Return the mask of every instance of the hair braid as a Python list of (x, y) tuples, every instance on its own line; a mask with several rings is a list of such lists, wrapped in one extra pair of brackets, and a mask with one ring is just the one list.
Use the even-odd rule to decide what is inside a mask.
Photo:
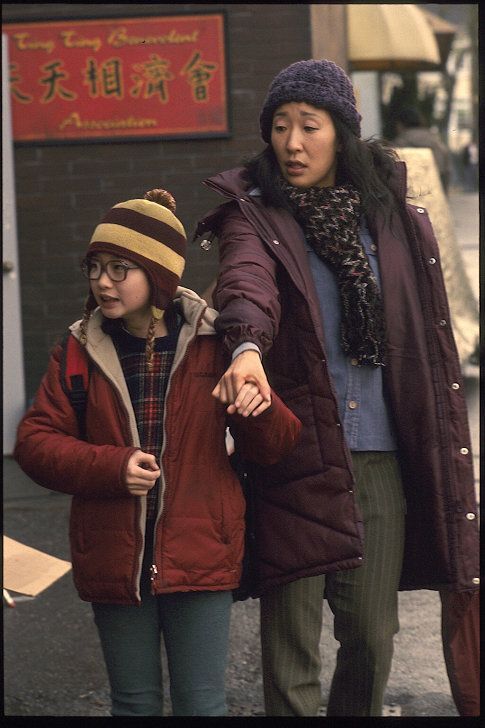
[(157, 322), (157, 318), (152, 315), (150, 323), (147, 334), (145, 352), (146, 356), (146, 360), (147, 370), (150, 372), (153, 368), (153, 361), (155, 338), (155, 327)]
[(82, 346), (86, 347), (87, 341), (87, 328), (89, 320), (91, 316), (92, 310), (86, 305), (84, 310), (82, 319), (80, 325), (80, 336), (79, 340)]

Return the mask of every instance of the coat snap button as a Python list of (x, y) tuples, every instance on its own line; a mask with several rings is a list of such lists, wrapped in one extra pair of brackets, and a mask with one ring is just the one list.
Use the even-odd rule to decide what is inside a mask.
[(426, 211), (422, 208), (420, 206), (418, 209), (417, 207), (417, 212), (422, 214), (423, 213)]
[(428, 262), (430, 265), (434, 265), (436, 263), (436, 259), (434, 257), (430, 257), (432, 258), (429, 258)]
[(464, 447), (460, 449), (460, 454), (465, 455), (467, 455), (469, 453), (469, 449), (466, 447)]
[(453, 382), (455, 383), (452, 383), (451, 387), (453, 390), (457, 390), (461, 388), (460, 387), (459, 383)]
[(279, 241), (277, 240), (273, 240), (272, 242), (274, 243), (272, 244), (279, 245)]
[(353, 409), (351, 410), (358, 408), (358, 402), (354, 401), (355, 400), (350, 400), (348, 403), (348, 405), (349, 409)]
[(442, 327), (448, 326), (447, 325), (447, 321), (443, 319), (439, 321), (439, 325)]
[(478, 577), (476, 577), (472, 579), (472, 583), (475, 584), (479, 584), (480, 582), (480, 578)]
[(476, 517), (474, 513), (470, 512), (466, 514), (466, 518), (469, 520), (474, 520)]

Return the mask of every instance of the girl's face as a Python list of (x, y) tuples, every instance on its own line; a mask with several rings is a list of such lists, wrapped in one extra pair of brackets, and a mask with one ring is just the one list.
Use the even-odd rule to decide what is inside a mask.
[(333, 186), (335, 182), (338, 146), (336, 132), (331, 116), (328, 112), (303, 102), (289, 102), (278, 107), (274, 113), (271, 137), (271, 142), (281, 173), (287, 182), (296, 187), (305, 188), (312, 186), (323, 187)]
[(104, 316), (111, 319), (123, 318), (127, 325), (133, 325), (148, 324), (151, 318), (150, 293), (150, 285), (145, 271), (141, 268), (131, 268), (135, 264), (126, 258), (118, 257), (112, 253), (98, 253), (90, 257), (90, 260), (96, 261), (105, 267), (108, 261), (124, 262), (131, 267), (126, 273), (125, 281), (112, 281), (104, 267), (99, 278), (90, 282), (92, 292)]

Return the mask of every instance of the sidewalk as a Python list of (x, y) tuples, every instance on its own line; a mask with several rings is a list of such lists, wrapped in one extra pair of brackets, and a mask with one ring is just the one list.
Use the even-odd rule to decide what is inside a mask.
[[(80, 601), (72, 583), (72, 577), (69, 573), (34, 600), (20, 603), (13, 609), (4, 609), (5, 716), (71, 716), (104, 717), (109, 716), (109, 692), (106, 674), (90, 605)], [(421, 591), (400, 593), (400, 631), (395, 640), (394, 660), (386, 694), (386, 716), (458, 716), (451, 696), (442, 653), (440, 629), (440, 601), (437, 592)], [(68, 531), (69, 497), (51, 492), (36, 485), (22, 473), (12, 458), (4, 458), (4, 531), (10, 537), (63, 559), (69, 559)], [(234, 604), (227, 683), (229, 716), (264, 716), (258, 625), (258, 601), (248, 600)], [(458, 238), (473, 285), (478, 286), (478, 196), (451, 191), (450, 204)], [(325, 602), (321, 644), (323, 704), (325, 705), (333, 671), (337, 644), (333, 638), (331, 613)], [(479, 446), (478, 425), (478, 380), (465, 381), (476, 467), (477, 487)], [(165, 680), (166, 710), (169, 715), (168, 687)]]

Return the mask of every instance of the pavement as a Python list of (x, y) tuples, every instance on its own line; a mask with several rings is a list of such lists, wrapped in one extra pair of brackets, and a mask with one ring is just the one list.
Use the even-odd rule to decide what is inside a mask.
[[(19, 724), (18, 716), (109, 717), (109, 687), (90, 605), (78, 599), (69, 572), (34, 599), (17, 602), (15, 608), (4, 608), (4, 714), (14, 726)], [(440, 601), (437, 593), (425, 590), (399, 593), (400, 631), (396, 637), (393, 665), (385, 697), (385, 716), (456, 718), (457, 714), (451, 695), (442, 652), (440, 630)], [(32, 482), (10, 457), (4, 457), (4, 533), (14, 539), (57, 557), (69, 560), (68, 523), (70, 497), (43, 489)], [(227, 677), (229, 716), (255, 717), (264, 715), (258, 629), (258, 601), (250, 600), (233, 604), (231, 643)], [(450, 207), (468, 273), (478, 297), (478, 194), (451, 190)], [(321, 644), (322, 660), (322, 716), (325, 708), (338, 645), (333, 637), (331, 613), (325, 602)], [(465, 380), (475, 462), (478, 494), (479, 422), (478, 378), (473, 374)], [(166, 714), (170, 715), (167, 680), (164, 685)]]

